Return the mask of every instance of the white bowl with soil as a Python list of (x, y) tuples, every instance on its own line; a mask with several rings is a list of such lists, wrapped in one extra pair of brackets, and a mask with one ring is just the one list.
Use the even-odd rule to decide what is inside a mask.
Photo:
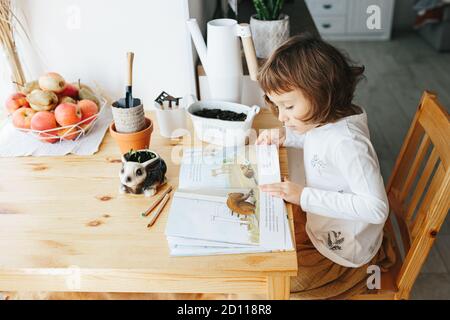
[(230, 102), (214, 100), (196, 101), (188, 107), (187, 111), (192, 120), (196, 136), (202, 141), (222, 146), (229, 146), (244, 145), (248, 143), (248, 138), (250, 134), (254, 117), (260, 112), (260, 107), (255, 105), (251, 107), (241, 104)]

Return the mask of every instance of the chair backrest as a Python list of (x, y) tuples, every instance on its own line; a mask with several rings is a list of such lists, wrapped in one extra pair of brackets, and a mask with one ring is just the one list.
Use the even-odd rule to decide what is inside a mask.
[(449, 170), (450, 158), (450, 133), (449, 114), (439, 103), (435, 95), (429, 92), (424, 92), (419, 106), (401, 149), (387, 187), (387, 192), (391, 209), (395, 213), (403, 244), (405, 255), (403, 263), (396, 280), (400, 298), (408, 298), (411, 289), (425, 261), (437, 235), (448, 213), (450, 202), (450, 174)]

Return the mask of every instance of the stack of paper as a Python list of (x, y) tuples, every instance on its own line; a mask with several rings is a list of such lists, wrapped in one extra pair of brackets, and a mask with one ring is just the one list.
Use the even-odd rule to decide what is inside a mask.
[(170, 209), (166, 232), (171, 255), (179, 256), (225, 254), (293, 250), (293, 244), (285, 205), (282, 199), (273, 197), (259, 190), (258, 185), (262, 184), (280, 182), (280, 171), (277, 147), (273, 146), (254, 146), (222, 148), (210, 146), (206, 148), (185, 149), (180, 170), (179, 189), (175, 194)]

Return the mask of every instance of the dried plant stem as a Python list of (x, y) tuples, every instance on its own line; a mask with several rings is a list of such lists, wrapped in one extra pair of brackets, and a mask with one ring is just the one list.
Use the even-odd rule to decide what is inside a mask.
[(11, 0), (0, 0), (0, 42), (4, 50), (10, 66), (12, 74), (13, 82), (17, 84), (23, 84), (26, 82), (22, 67), (17, 51), (16, 45), (14, 39), (14, 35), (13, 20), (17, 20), (17, 17), (12, 13), (11, 4)]

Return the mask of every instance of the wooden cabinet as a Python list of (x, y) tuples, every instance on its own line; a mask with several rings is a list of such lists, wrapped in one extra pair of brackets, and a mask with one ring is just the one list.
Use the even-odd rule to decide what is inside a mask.
[(394, 6), (394, 0), (306, 0), (306, 3), (319, 32), (324, 39), (335, 40), (386, 40), (390, 38), (392, 25), (392, 21)]

